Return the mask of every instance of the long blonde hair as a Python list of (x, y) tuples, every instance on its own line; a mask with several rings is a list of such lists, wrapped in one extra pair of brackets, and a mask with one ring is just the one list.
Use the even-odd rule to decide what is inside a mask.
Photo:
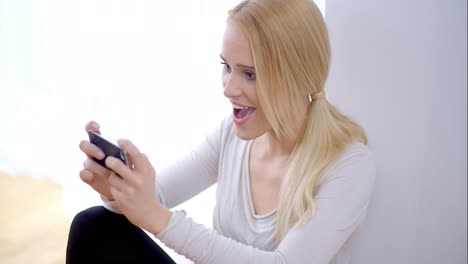
[(260, 104), (275, 135), (280, 139), (292, 135), (296, 137), (296, 144), (290, 156), (281, 187), (279, 204), (277, 214), (276, 241), (280, 241), (290, 229), (297, 225), (301, 225), (310, 220), (315, 210), (314, 195), (318, 186), (323, 182), (324, 176), (333, 166), (350, 144), (358, 139), (367, 145), (367, 140), (364, 130), (356, 123), (344, 115), (334, 106), (324, 98), (316, 98), (310, 102), (305, 119), (302, 124), (299, 134), (295, 134), (291, 125), (295, 121), (300, 121), (297, 113), (301, 111), (297, 100), (308, 95), (312, 97), (323, 94), (330, 65), (330, 46), (327, 29), (320, 11), (311, 0), (245, 0), (230, 11), (228, 21), (233, 22), (242, 28), (249, 38), (257, 77), (256, 85)]

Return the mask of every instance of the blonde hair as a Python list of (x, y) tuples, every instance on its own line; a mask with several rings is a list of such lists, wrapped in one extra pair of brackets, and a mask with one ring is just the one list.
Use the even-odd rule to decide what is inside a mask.
[[(338, 109), (325, 99), (318, 95), (324, 95), (323, 91), (330, 67), (330, 46), (327, 29), (320, 11), (311, 0), (245, 0), (230, 11), (228, 21), (233, 22), (242, 28), (249, 38), (257, 78), (256, 84), (260, 105), (275, 135), (280, 139), (293, 135), (296, 139), (296, 144), (290, 156), (282, 183), (277, 214), (276, 241), (279, 242), (292, 227), (306, 223), (312, 217), (315, 208), (314, 197), (315, 192), (324, 179), (326, 172), (330, 170), (349, 145), (358, 139), (367, 145), (367, 140), (364, 130), (356, 123), (341, 113)], [(311, 100), (307, 112), (305, 121), (299, 119), (297, 113), (301, 111), (300, 106), (297, 102), (298, 98), (303, 98), (308, 95), (315, 99)], [(299, 134), (296, 134), (290, 124), (302, 122)]]

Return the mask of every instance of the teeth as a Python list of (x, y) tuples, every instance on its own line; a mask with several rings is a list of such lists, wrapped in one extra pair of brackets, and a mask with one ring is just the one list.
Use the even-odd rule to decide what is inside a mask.
[(245, 109), (250, 107), (246, 107), (235, 105), (233, 103), (233, 108), (238, 109)]

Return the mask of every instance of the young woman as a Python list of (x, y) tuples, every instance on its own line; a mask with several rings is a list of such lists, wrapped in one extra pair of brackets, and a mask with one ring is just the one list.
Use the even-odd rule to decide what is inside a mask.
[[(94, 145), (82, 140), (79, 148), (89, 156), (79, 177), (102, 195), (105, 206), (88, 209), (77, 215), (71, 227), (67, 252), (67, 263), (135, 260), (151, 263), (174, 263), (140, 228), (147, 230), (161, 240), (164, 244), (197, 263), (349, 263), (351, 245), (356, 230), (365, 217), (372, 190), (375, 174), (373, 159), (366, 145), (367, 139), (362, 128), (337, 110), (325, 97), (324, 86), (330, 66), (330, 47), (327, 30), (320, 12), (312, 0), (245, 0), (230, 11), (221, 52), (223, 68), (222, 78), (224, 94), (233, 106), (233, 113), (196, 149), (170, 168), (156, 173), (148, 159), (128, 140), (118, 141), (134, 164), (132, 170), (114, 158), (106, 158), (106, 165), (122, 177), (117, 176), (95, 162), (90, 157), (103, 159), (105, 155)], [(170, 208), (194, 196), (214, 183), (218, 185), (214, 215), (214, 229), (208, 229), (187, 217), (184, 211), (171, 212)], [(86, 125), (87, 130), (99, 131), (99, 125), (93, 121)]]

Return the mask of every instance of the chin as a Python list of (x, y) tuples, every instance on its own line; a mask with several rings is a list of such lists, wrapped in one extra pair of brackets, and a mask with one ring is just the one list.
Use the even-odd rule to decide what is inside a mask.
[(242, 129), (236, 126), (235, 129), (235, 130), (237, 137), (243, 140), (247, 140), (246, 141), (254, 139), (262, 135), (264, 133), (257, 133), (253, 131), (245, 130), (247, 129)]

